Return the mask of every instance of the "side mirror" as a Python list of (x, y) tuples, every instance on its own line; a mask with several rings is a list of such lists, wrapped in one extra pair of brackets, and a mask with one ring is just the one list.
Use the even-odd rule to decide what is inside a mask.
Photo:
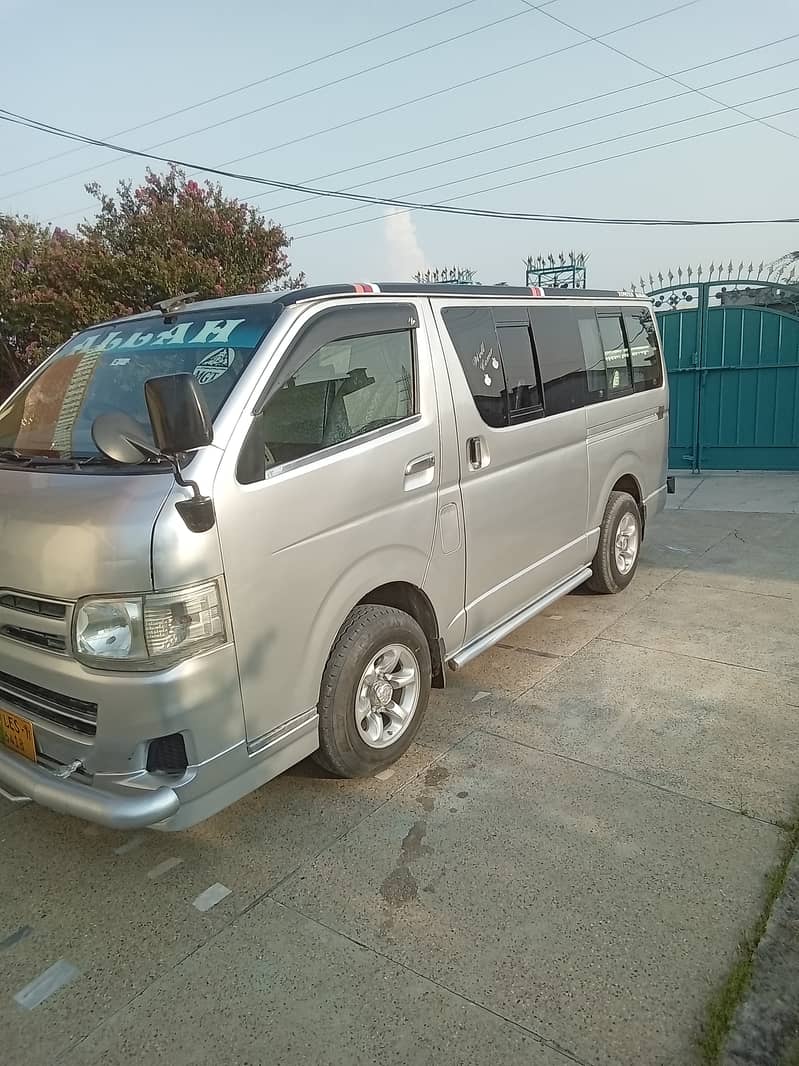
[(152, 428), (155, 446), (164, 456), (173, 457), (211, 444), (213, 440), (213, 427), (209, 411), (195, 378), (190, 374), (177, 374), (152, 378), (146, 381), (144, 386), (145, 398)]
[(213, 427), (209, 411), (195, 378), (190, 374), (183, 373), (148, 379), (144, 384), (145, 399), (152, 428), (155, 447), (172, 463), (177, 484), (192, 489), (193, 498), (176, 502), (175, 507), (191, 532), (208, 532), (215, 524), (215, 513), (212, 499), (202, 495), (196, 481), (184, 479), (180, 465), (180, 455), (211, 444), (213, 440)]

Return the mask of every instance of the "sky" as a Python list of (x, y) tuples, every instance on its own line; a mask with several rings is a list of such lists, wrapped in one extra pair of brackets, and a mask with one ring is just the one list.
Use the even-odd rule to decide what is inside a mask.
[[(799, 161), (799, 3), (789, 0), (549, 0), (484, 0), (308, 1), (298, 5), (251, 0), (102, 3), (97, 0), (0, 0), (0, 38), (6, 44), (0, 78), (0, 107), (75, 131), (184, 161), (332, 190), (504, 211), (613, 218), (753, 219), (799, 216), (795, 178)], [(312, 284), (348, 280), (410, 280), (416, 271), (456, 264), (473, 269), (479, 282), (523, 284), (526, 256), (573, 250), (587, 253), (589, 286), (627, 288), (642, 275), (721, 260), (768, 262), (799, 246), (797, 224), (682, 228), (569, 224), (472, 218), (362, 205), (222, 179), (226, 193), (250, 202), (287, 229), (291, 262)], [(147, 162), (0, 122), (0, 210), (71, 228), (93, 211), (84, 183), (96, 180), (110, 193), (120, 179), (142, 180)]]

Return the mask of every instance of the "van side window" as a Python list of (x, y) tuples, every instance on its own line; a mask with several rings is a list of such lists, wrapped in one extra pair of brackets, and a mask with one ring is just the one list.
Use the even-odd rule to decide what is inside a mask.
[(445, 326), (461, 363), (478, 412), (485, 423), (497, 429), (507, 424), (505, 396), (506, 392), (505, 376), (500, 360), (499, 342), (494, 319), (489, 308), (445, 308), (442, 313)]
[(536, 370), (529, 324), (501, 325), (497, 327), (502, 365), (504, 369), (507, 393), (508, 416), (511, 423), (528, 420), (542, 415), (541, 391)]
[(587, 388), (589, 396), (589, 402), (594, 403), (607, 399), (607, 377), (605, 363), (605, 355), (596, 315), (594, 310), (577, 310), (577, 320), (587, 378)]
[(405, 330), (339, 339), (322, 345), (288, 378), (269, 400), (255, 421), (239, 463), (238, 478), (243, 484), (263, 479), (265, 469), (304, 457), (404, 419), (415, 413), (416, 405), (412, 331)]
[(607, 393), (608, 399), (632, 390), (632, 378), (627, 345), (620, 314), (597, 314), (604, 355), (607, 383)]
[(663, 382), (661, 360), (657, 337), (651, 314), (648, 308), (642, 307), (624, 313), (624, 321), (631, 358), (633, 385), (636, 392), (661, 387)]
[[(581, 341), (582, 326), (581, 311), (569, 308), (544, 307), (531, 310), (534, 341), (544, 392), (544, 405), (548, 416), (584, 407), (587, 401), (586, 390), (587, 362), (584, 358), (585, 341)], [(595, 338), (595, 353), (601, 357), (602, 379), (601, 389), (605, 387), (604, 376), (604, 357), (593, 311), (590, 311), (590, 321)]]

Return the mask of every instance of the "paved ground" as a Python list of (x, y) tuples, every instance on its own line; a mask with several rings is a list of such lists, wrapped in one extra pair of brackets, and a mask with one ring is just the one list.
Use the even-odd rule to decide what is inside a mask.
[[(445, 692), (435, 694), (418, 746), (380, 779), (339, 783), (306, 763), (209, 822), (183, 834), (121, 834), (94, 829), (31, 807), (0, 807), (0, 1059), (14, 1066), (162, 1062), (171, 1064), (470, 1064), (690, 1066), (707, 995), (728, 971), (737, 938), (753, 922), (797, 789), (799, 647), (799, 479), (779, 478), (770, 489), (732, 479), (680, 480), (677, 508), (652, 525), (635, 584), (618, 598), (572, 594), (460, 673)], [(215, 905), (200, 911), (206, 889), (218, 885)], [(53, 965), (48, 981), (22, 991)], [(747, 513), (751, 499), (772, 513)], [(739, 511), (718, 509), (727, 498)]]

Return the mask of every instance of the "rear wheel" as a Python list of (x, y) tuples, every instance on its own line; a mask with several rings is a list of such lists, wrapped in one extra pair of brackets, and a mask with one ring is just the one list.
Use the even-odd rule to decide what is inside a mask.
[(337, 636), (323, 674), (318, 711), (320, 747), (313, 757), (321, 766), (340, 777), (369, 776), (392, 764), (408, 749), (420, 725), (428, 702), (431, 683), (431, 658), (426, 636), (414, 618), (397, 609), (378, 605), (362, 605), (353, 610)]
[(629, 585), (638, 566), (641, 542), (641, 515), (635, 500), (627, 492), (613, 491), (609, 497), (600, 531), (599, 543), (592, 565), (592, 576), (586, 584), (591, 591), (602, 594), (618, 593)]

